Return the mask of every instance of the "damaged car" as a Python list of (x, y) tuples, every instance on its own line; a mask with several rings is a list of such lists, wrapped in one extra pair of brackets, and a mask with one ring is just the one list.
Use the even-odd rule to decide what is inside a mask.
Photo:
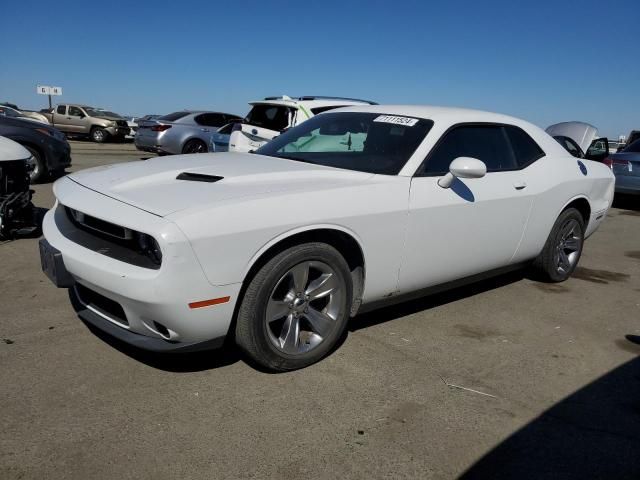
[(31, 235), (37, 232), (38, 228), (35, 209), (32, 200), (33, 190), (30, 189), (29, 166), (31, 162), (31, 152), (19, 144), (5, 137), (0, 136), (0, 240), (7, 240), (22, 236)]

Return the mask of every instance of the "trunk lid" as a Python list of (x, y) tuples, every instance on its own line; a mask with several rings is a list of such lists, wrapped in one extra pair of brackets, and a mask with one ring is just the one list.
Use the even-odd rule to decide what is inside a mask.
[(612, 170), (615, 175), (640, 177), (640, 153), (628, 152), (629, 153), (623, 152), (610, 155), (609, 158), (612, 162), (611, 166)]

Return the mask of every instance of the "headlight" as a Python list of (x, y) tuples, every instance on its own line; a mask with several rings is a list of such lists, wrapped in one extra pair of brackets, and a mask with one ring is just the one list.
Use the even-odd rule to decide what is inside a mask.
[(155, 239), (149, 235), (143, 233), (137, 232), (137, 236), (138, 246), (141, 252), (151, 259), (155, 264), (160, 265), (162, 261), (162, 253), (159, 245)]

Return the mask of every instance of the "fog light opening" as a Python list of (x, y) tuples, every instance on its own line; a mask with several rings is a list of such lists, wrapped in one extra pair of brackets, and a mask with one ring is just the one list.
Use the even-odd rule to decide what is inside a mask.
[(168, 329), (163, 325), (155, 321), (153, 323), (155, 328), (158, 333), (167, 339), (170, 339), (170, 333)]

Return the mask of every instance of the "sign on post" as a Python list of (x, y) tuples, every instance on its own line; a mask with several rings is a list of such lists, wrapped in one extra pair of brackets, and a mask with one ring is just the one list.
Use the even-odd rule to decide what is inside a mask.
[(43, 95), (48, 95), (49, 101), (49, 108), (52, 108), (51, 97), (53, 95), (59, 96), (62, 95), (62, 88), (60, 87), (41, 85), (37, 85), (37, 93)]

